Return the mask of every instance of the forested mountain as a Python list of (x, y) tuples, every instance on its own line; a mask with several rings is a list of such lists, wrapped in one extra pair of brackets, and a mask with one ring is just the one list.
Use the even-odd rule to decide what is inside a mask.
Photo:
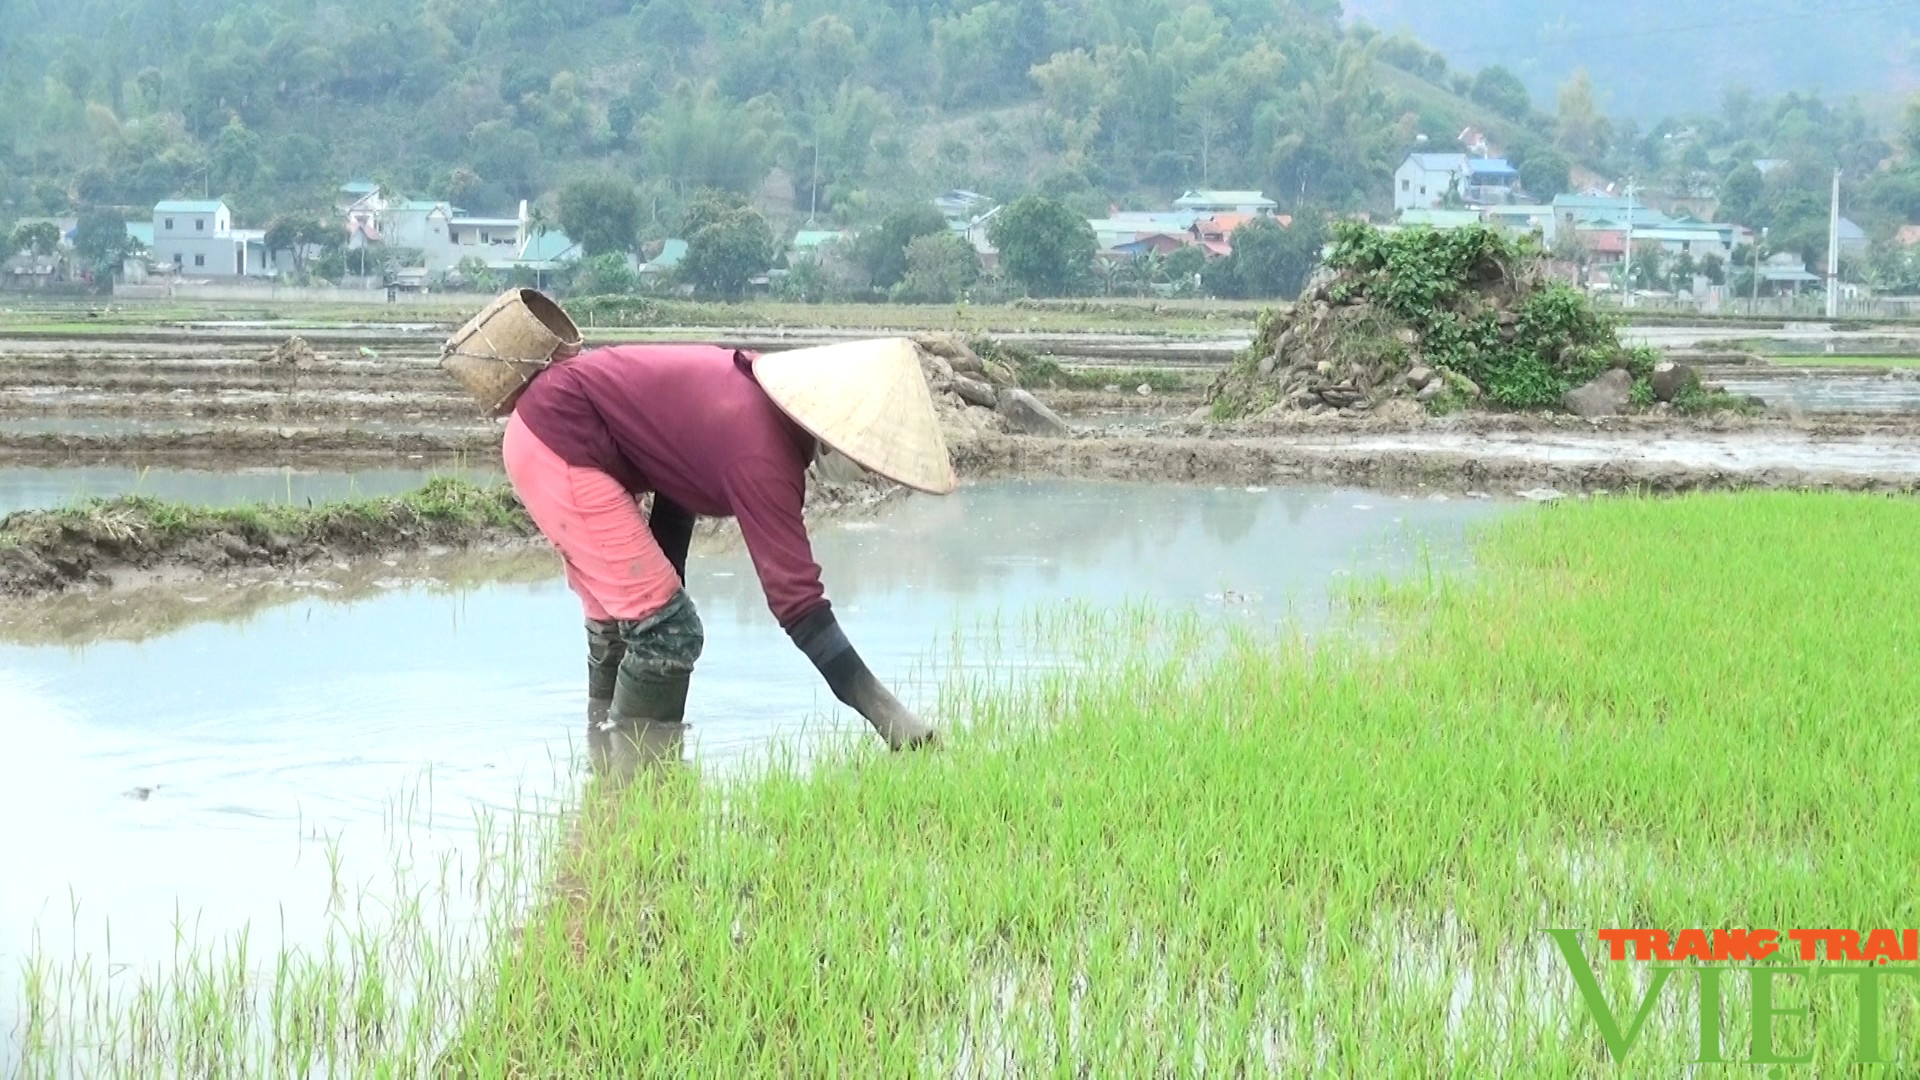
[(1742, 87), (1759, 96), (1818, 91), (1833, 99), (1861, 93), (1887, 103), (1920, 90), (1920, 4), (1911, 0), (1687, 0), (1617, 0), (1611, 3), (1566, 0), (1346, 0), (1349, 14), (1388, 31), (1403, 29), (1469, 69), (1498, 63), (1517, 73), (1535, 97), (1546, 101), (1575, 68), (1587, 68), (1596, 84), (1599, 103), (1611, 113), (1649, 123), (1665, 116), (1716, 109), (1723, 87)]
[(567, 0), (535, 4), (482, 0), (0, 0), (0, 171), (15, 216), (104, 202), (138, 207), (166, 195), (225, 195), (247, 221), (324, 197), (349, 175), (382, 180), (409, 194), (450, 197), (471, 210), (503, 211), (580, 173), (617, 172), (643, 183), (651, 211), (705, 186), (757, 195), (845, 221), (870, 220), (885, 203), (958, 185), (1004, 198), (1036, 186), (1098, 211), (1111, 200), (1150, 203), (1200, 184), (1265, 188), (1287, 205), (1365, 206), (1385, 198), (1387, 176), (1419, 132), (1450, 138), (1481, 109), (1419, 82), (1382, 80), (1377, 46), (1343, 31), (1335, 0), (641, 0)]
[[(1831, 167), (1874, 180), (1848, 194), (1877, 235), (1920, 215), (1920, 110), (1905, 122), (1807, 93), (1760, 97), (1716, 84), (1718, 65), (1765, 26), (1832, 50), (1875, 27), (1872, 57), (1911, 49), (1914, 0), (1804, 21), (1727, 18), (1726, 36), (1641, 33), (1721, 10), (1717, 2), (1669, 15), (1636, 0), (1605, 16), (1634, 48), (1593, 49), (1588, 25), (1557, 0), (1485, 0), (1430, 6), (1445, 17), (1425, 30), (1474, 60), (1465, 64), (1411, 38), (1348, 25), (1334, 0), (429, 0), (0, 0), (0, 221), (100, 206), (141, 209), (166, 196), (222, 195), (250, 225), (291, 210), (320, 211), (347, 178), (376, 179), (404, 196), (448, 198), (472, 212), (510, 212), (521, 198), (549, 207), (566, 180), (611, 174), (639, 184), (644, 234), (665, 235), (691, 194), (707, 187), (742, 194), (772, 212), (776, 230), (809, 218), (857, 227), (949, 187), (976, 189), (1002, 202), (1036, 190), (1093, 217), (1113, 206), (1155, 207), (1187, 187), (1261, 188), (1287, 209), (1386, 210), (1392, 171), (1410, 149), (1453, 149), (1463, 127), (1485, 130), (1543, 197), (1583, 175), (1609, 182), (1633, 173), (1645, 189), (1713, 197), (1739, 169), (1739, 207), (1757, 219), (1781, 214), (1809, 232)], [(1681, 79), (1659, 124), (1607, 116), (1609, 96)], [(1835, 68), (1892, 89), (1912, 68), (1856, 62)], [(1756, 186), (1749, 163), (1767, 157), (1792, 163)], [(1385, 0), (1356, 0), (1360, 13), (1416, 15)], [(1812, 77), (1800, 68), (1765, 67), (1779, 83)]]

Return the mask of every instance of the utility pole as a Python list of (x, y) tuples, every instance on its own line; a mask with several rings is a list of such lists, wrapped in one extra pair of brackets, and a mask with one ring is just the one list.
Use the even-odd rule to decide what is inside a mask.
[(1630, 175), (1626, 187), (1627, 210), (1625, 234), (1625, 257), (1624, 272), (1626, 293), (1624, 298), (1625, 306), (1634, 307), (1634, 290), (1632, 276), (1633, 238), (1634, 181)]
[(814, 136), (814, 146), (809, 216), (808, 221), (809, 226), (814, 224), (817, 211), (817, 204), (819, 157), (819, 140), (816, 120)]
[(1833, 175), (1830, 214), (1830, 228), (1827, 275), (1826, 317), (1830, 320), (1838, 317), (1840, 247), (1838, 231), (1839, 223), (1839, 198), (1841, 170), (1836, 168)]
[(1762, 249), (1768, 230), (1765, 226), (1755, 237), (1750, 252), (1750, 268), (1752, 276), (1752, 283), (1750, 307), (1750, 315), (1757, 313), (1757, 300), (1762, 260)]

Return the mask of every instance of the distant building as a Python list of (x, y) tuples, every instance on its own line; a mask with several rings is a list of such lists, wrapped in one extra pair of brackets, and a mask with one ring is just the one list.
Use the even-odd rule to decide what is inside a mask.
[(1894, 243), (1903, 248), (1912, 248), (1920, 245), (1920, 225), (1907, 225), (1900, 228), (1894, 236)]
[(951, 189), (931, 201), (955, 231), (963, 231), (972, 220), (989, 207), (991, 200), (983, 194), (962, 189)]
[(348, 247), (354, 250), (369, 242), (379, 242), (391, 249), (408, 249), (422, 253), (422, 264), (430, 276), (445, 273), (471, 257), (491, 266), (510, 267), (517, 261), (529, 238), (528, 207), (523, 200), (516, 217), (473, 216), (443, 200), (404, 200), (388, 204), (373, 192), (347, 210)]
[(1865, 258), (1869, 251), (1870, 242), (1867, 234), (1863, 228), (1848, 218), (1842, 217), (1838, 223), (1838, 237), (1841, 256), (1845, 258)]
[(1235, 191), (1201, 190), (1187, 192), (1174, 202), (1174, 208), (1207, 216), (1222, 214), (1231, 214), (1252, 216), (1273, 214), (1278, 205), (1258, 191)]
[(1460, 153), (1415, 153), (1409, 155), (1396, 171), (1394, 181), (1394, 205), (1396, 211), (1439, 209), (1451, 191), (1466, 205), (1475, 206), (1511, 203), (1518, 187), (1518, 171), (1504, 158), (1473, 157)]
[(1396, 172), (1394, 182), (1394, 206), (1397, 213), (1413, 209), (1433, 209), (1439, 207), (1448, 193), (1459, 185), (1466, 169), (1466, 155), (1459, 153), (1415, 153), (1409, 155)]
[(1518, 170), (1503, 158), (1488, 158), (1479, 157), (1467, 159), (1461, 197), (1469, 204), (1479, 206), (1510, 203), (1518, 186)]
[(1530, 233), (1538, 236), (1543, 246), (1551, 247), (1555, 237), (1555, 223), (1552, 205), (1528, 204), (1511, 204), (1485, 208), (1481, 213), (1482, 219), (1488, 224), (1514, 235), (1524, 236)]
[(222, 200), (168, 200), (157, 203), (153, 211), (151, 252), (153, 262), (186, 277), (272, 277), (281, 272), (274, 255), (266, 250), (263, 230), (234, 229), (230, 210)]
[(844, 230), (799, 230), (788, 248), (788, 264), (818, 253), (821, 248), (839, 242), (851, 240), (852, 234)]

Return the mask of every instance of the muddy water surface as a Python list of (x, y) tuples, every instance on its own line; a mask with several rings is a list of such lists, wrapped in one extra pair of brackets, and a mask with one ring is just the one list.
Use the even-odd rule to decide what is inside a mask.
[(1750, 365), (1742, 368), (1714, 369), (1705, 378), (1722, 385), (1731, 394), (1758, 396), (1770, 406), (1816, 411), (1920, 412), (1920, 378), (1882, 373), (1849, 372), (1843, 369), (1773, 371)]
[[(11, 1028), (19, 1005), (18, 969), (35, 944), (54, 957), (91, 956), (116, 971), (136, 971), (173, 955), (177, 912), (191, 938), (217, 942), (251, 924), (256, 954), (322, 939), (332, 918), (349, 928), (378, 925), (382, 909), (352, 898), (380, 891), (400, 864), (432, 874), (438, 860), (471, 858), (477, 822), (547, 805), (573, 781), (583, 718), (580, 610), (558, 576), (446, 591), (404, 584), (343, 604), (319, 590), (233, 622), (191, 624), (150, 639), (50, 647), (0, 643), (0, 816), (8, 821), (5, 875), (0, 875), (0, 1032)], [(815, 549), (842, 625), (876, 672), (910, 704), (931, 710), (954, 635), (1066, 600), (1105, 605), (1141, 598), (1242, 619), (1323, 618), (1328, 586), (1357, 571), (1403, 569), (1462, 555), (1465, 528), (1506, 509), (1494, 502), (1419, 500), (1352, 491), (1182, 488), (1022, 481), (970, 486), (948, 499), (913, 497), (876, 519), (822, 530)], [(750, 757), (770, 739), (813, 731), (864, 733), (863, 723), (837, 707), (812, 669), (771, 619), (745, 553), (723, 547), (694, 555), (688, 577), (708, 634), (689, 704), (696, 759), (720, 769)], [(1001, 671), (1034, 659), (1003, 652)], [(212, 498), (233, 492), (182, 478)], [(186, 599), (210, 602), (213, 582)], [(278, 474), (233, 483), (280, 484)]]
[(353, 472), (276, 469), (213, 471), (103, 467), (17, 468), (0, 470), (0, 516), (20, 510), (50, 508), (90, 498), (135, 494), (206, 506), (229, 506), (254, 503), (291, 503), (303, 505), (343, 499), (391, 495), (413, 490), (435, 476), (457, 475), (478, 483), (493, 483), (501, 477), (497, 470), (481, 469), (373, 469)]

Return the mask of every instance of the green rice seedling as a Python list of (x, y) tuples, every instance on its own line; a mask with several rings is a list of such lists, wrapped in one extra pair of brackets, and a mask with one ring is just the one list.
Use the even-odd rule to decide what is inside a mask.
[[(1897, 614), (1920, 581), (1920, 559), (1885, 541), (1920, 527), (1920, 507), (1905, 500), (1788, 494), (1606, 502), (1533, 511), (1484, 536), (1476, 574), (1360, 588), (1392, 629), (1387, 645), (1216, 628), (1152, 612), (1064, 612), (1040, 629), (1037, 644), (1077, 645), (1078, 665), (1017, 685), (950, 685), (943, 712), (965, 718), (945, 753), (900, 758), (858, 750), (721, 782), (645, 785), (585, 819), (561, 863), (565, 893), (535, 911), (442, 1062), (455, 1073), (740, 1075), (1263, 1072), (1600, 1075), (1616, 1068), (1545, 927), (1902, 927), (1912, 916), (1914, 731), (1920, 622)], [(1852, 1060), (1854, 993), (1837, 979), (1795, 987), (1812, 1021), (1779, 1024), (1781, 1045), (1833, 1070)], [(1699, 1057), (1695, 1000), (1674, 990), (1655, 1002), (1626, 1064), (1634, 1071), (1673, 1073)], [(1749, 990), (1729, 977), (1721, 1042), (1737, 1061), (1753, 1040)], [(1650, 987), (1646, 965), (1594, 962), (1610, 1002)], [(1920, 997), (1906, 983), (1885, 990), (1885, 1031), (1920, 1027)]]
[[(940, 753), (888, 755), (845, 739), (724, 776), (677, 769), (621, 792), (590, 790), (570, 817), (498, 833), (492, 949), (461, 965), (438, 933), (431, 891), (398, 893), (396, 934), (353, 933), (373, 908), (348, 903), (328, 951), (245, 965), (272, 973), (270, 1011), (232, 989), (244, 976), (231, 961), (185, 959), (120, 1025), (114, 1072), (217, 1070), (494, 1075), (1004, 1075), (1008, 1074), (1675, 1075), (1702, 1057), (1697, 973), (1685, 970), (1651, 1000), (1624, 1061), (1616, 1060), (1548, 929), (1735, 927), (1903, 927), (1916, 922), (1915, 758), (1920, 756), (1920, 620), (1906, 614), (1920, 582), (1920, 556), (1898, 539), (1920, 529), (1920, 505), (1906, 499), (1775, 493), (1558, 504), (1504, 519), (1477, 538), (1475, 567), (1352, 586), (1346, 632), (1305, 636), (1151, 609), (1066, 607), (1025, 621), (1016, 642), (974, 634), (1008, 662), (947, 681), (937, 708), (952, 736)], [(1846, 979), (1784, 974), (1772, 1037), (1823, 1074), (1849, 1068), (1857, 1055), (1857, 991)], [(75, 1061), (79, 1012), (59, 1008), (86, 985), (45, 964), (33, 974), (32, 1061)], [(1889, 1065), (1912, 1069), (1920, 1003), (1913, 980), (1887, 979), (1878, 1013)], [(1582, 971), (1623, 1017), (1659, 984), (1650, 964), (1608, 961), (1590, 948)], [(1729, 972), (1719, 1017), (1724, 1057), (1745, 1061), (1758, 1034), (1750, 977)]]

